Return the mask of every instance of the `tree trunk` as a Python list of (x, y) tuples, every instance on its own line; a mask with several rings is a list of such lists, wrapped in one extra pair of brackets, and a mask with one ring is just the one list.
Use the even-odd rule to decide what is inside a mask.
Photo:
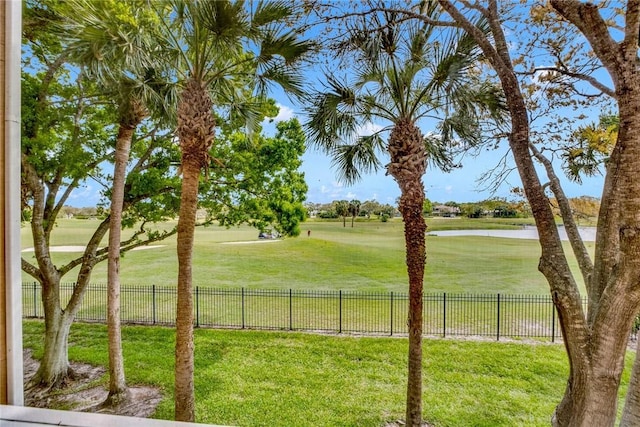
[(426, 227), (421, 212), (422, 203), (403, 195), (400, 202), (402, 215), (405, 223), (404, 229), (406, 248), (406, 259), (409, 278), (409, 302), (408, 321), (409, 343), (408, 366), (407, 403), (407, 425), (414, 426), (421, 426), (422, 420), (422, 371), (423, 291), (424, 269), (426, 257), (425, 242), (425, 235)]
[(193, 326), (194, 321), (193, 310), (192, 283), (192, 257), (200, 167), (182, 163), (183, 175), (181, 201), (178, 225), (177, 246), (177, 253), (179, 266), (178, 277), (177, 312), (176, 320), (175, 385), (175, 421), (182, 421), (193, 422), (195, 418), (194, 377), (194, 369), (193, 365), (194, 357)]
[(511, 117), (511, 130), (509, 142), (538, 229), (542, 251), (539, 268), (547, 279), (558, 314), (570, 367), (570, 374), (564, 398), (556, 409), (552, 422), (558, 426), (613, 426), (616, 416), (617, 395), (629, 331), (633, 320), (640, 308), (639, 282), (640, 272), (640, 227), (637, 214), (640, 210), (640, 183), (637, 179), (637, 172), (640, 167), (640, 124), (638, 118), (640, 107), (640, 79), (637, 68), (640, 1), (628, 1), (625, 19), (624, 40), (618, 42), (610, 36), (610, 28), (595, 3), (572, 0), (550, 0), (554, 9), (583, 33), (614, 82), (619, 107), (620, 129), (616, 146), (608, 162), (596, 242), (593, 273), (586, 285), (589, 293), (589, 313), (584, 313), (577, 284), (570, 270), (541, 184), (531, 161), (528, 113), (510, 54), (509, 46), (504, 34), (497, 0), (490, 1), (485, 11), (493, 37), (487, 37), (460, 11), (468, 5), (459, 7), (448, 0), (438, 0), (457, 23), (476, 39), (500, 79)]
[(200, 175), (202, 168), (208, 167), (209, 149), (213, 143), (215, 120), (212, 113), (212, 103), (204, 84), (191, 78), (187, 83), (181, 97), (178, 108), (178, 131), (181, 151), (182, 185), (181, 200), (177, 230), (178, 284), (176, 324), (175, 377), (175, 419), (178, 421), (195, 422), (194, 371), (194, 349), (193, 332), (194, 316), (192, 288), (192, 257)]
[(115, 406), (130, 398), (125, 378), (124, 364), (121, 337), (120, 308), (120, 278), (119, 274), (121, 231), (126, 175), (126, 167), (128, 162), (132, 136), (137, 124), (133, 123), (129, 125), (121, 124), (116, 142), (114, 173), (111, 201), (107, 273), (107, 319), (109, 350), (109, 392), (103, 406)]
[(62, 386), (72, 373), (70, 369), (68, 358), (68, 340), (72, 319), (65, 315), (53, 301), (45, 302), (45, 323), (44, 354), (39, 367), (31, 381), (30, 386), (42, 386), (50, 388), (56, 388)]
[(408, 331), (409, 335), (408, 368), (406, 411), (406, 425), (413, 427), (420, 427), (422, 423), (422, 352), (423, 310), (423, 283), (426, 258), (425, 239), (426, 224), (422, 215), (422, 207), (425, 199), (422, 178), (426, 170), (426, 155), (422, 135), (417, 127), (410, 121), (405, 119), (397, 122), (389, 138), (389, 150), (391, 161), (387, 168), (398, 184), (401, 191), (399, 209), (403, 217), (406, 252), (406, 259), (409, 283)]

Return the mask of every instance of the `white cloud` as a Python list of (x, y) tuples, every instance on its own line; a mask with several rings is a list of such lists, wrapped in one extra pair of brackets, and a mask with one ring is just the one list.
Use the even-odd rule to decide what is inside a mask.
[(279, 109), (279, 111), (278, 115), (274, 118), (272, 120), (277, 123), (278, 122), (286, 121), (290, 119), (295, 116), (295, 113), (292, 108), (289, 107), (278, 103), (276, 103), (276, 105)]
[(454, 187), (450, 185), (446, 185), (448, 186), (445, 186), (445, 191), (450, 194), (452, 192), (453, 188)]
[(345, 197), (347, 200), (351, 200), (355, 199), (357, 195), (356, 194), (352, 192), (348, 192)]
[(370, 122), (358, 127), (357, 131), (356, 131), (359, 136), (369, 136), (383, 129), (384, 128), (380, 125)]

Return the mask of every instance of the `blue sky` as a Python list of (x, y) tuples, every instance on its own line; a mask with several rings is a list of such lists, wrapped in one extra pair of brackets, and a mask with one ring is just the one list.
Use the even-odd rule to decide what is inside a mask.
[[(376, 200), (381, 203), (394, 204), (400, 193), (395, 181), (382, 170), (375, 174), (365, 175), (359, 183), (349, 186), (339, 182), (335, 171), (331, 166), (331, 160), (327, 155), (316, 150), (312, 147), (308, 147), (303, 159), (302, 167), (308, 187), (307, 202), (320, 203), (328, 203), (335, 200)], [(478, 181), (483, 174), (493, 168), (507, 151), (506, 142), (496, 150), (482, 151), (476, 156), (468, 155), (461, 159), (462, 168), (446, 173), (430, 168), (424, 178), (426, 194), (430, 200), (444, 203), (448, 201), (465, 202), (472, 202), (494, 197), (502, 197), (511, 198), (510, 189), (521, 184), (516, 171), (510, 174), (506, 182), (494, 194), (487, 190)], [(601, 176), (584, 179), (582, 185), (570, 182), (563, 176), (558, 168), (566, 194), (571, 198), (585, 195), (600, 197), (603, 180)], [(89, 180), (84, 186), (74, 191), (69, 199), (68, 204), (78, 207), (94, 206), (98, 203), (100, 186)], [(280, 112), (273, 123), (295, 117), (304, 122), (304, 117), (297, 113), (295, 107), (279, 101)], [(273, 131), (273, 124), (265, 124), (265, 132)], [(544, 173), (539, 174), (544, 180)]]
[[(494, 193), (484, 190), (478, 180), (483, 174), (493, 168), (507, 152), (506, 142), (496, 150), (482, 151), (476, 156), (467, 155), (461, 159), (462, 167), (449, 173), (444, 173), (438, 170), (429, 169), (424, 178), (424, 182), (427, 196), (430, 200), (444, 203), (448, 201), (465, 202), (477, 201), (496, 196), (511, 198), (510, 188), (521, 185), (516, 171), (512, 172), (505, 183)], [(385, 176), (384, 170), (374, 174), (364, 176), (361, 182), (351, 186), (344, 185), (337, 180), (335, 171), (331, 166), (331, 160), (327, 155), (316, 150), (312, 147), (308, 147), (303, 159), (302, 169), (309, 187), (307, 202), (326, 203), (343, 198), (347, 200), (356, 199), (362, 201), (375, 199), (381, 203), (394, 204), (400, 193), (395, 181), (389, 176)], [(583, 180), (582, 186), (563, 179), (565, 191), (570, 198), (585, 195), (600, 197), (603, 178), (599, 176)], [(283, 102), (278, 104), (281, 113), (273, 121), (286, 120), (295, 116), (303, 123), (305, 118), (295, 113), (295, 108)], [(557, 172), (563, 177), (559, 168)], [(542, 180), (545, 175), (540, 174)]]
[[(510, 188), (522, 185), (516, 171), (512, 172), (504, 183), (493, 193), (483, 188), (487, 186), (477, 182), (482, 175), (496, 166), (500, 159), (507, 155), (509, 166), (513, 165), (505, 142), (496, 150), (481, 150), (477, 156), (467, 155), (460, 160), (462, 168), (446, 173), (430, 168), (424, 178), (426, 196), (431, 200), (443, 203), (447, 201), (466, 202), (478, 201), (492, 197), (502, 197), (511, 198)], [(308, 187), (307, 202), (326, 203), (341, 199), (376, 200), (382, 203), (394, 204), (399, 195), (399, 191), (395, 181), (382, 170), (375, 174), (366, 175), (358, 184), (348, 186), (338, 181), (336, 172), (331, 166), (331, 158), (309, 146), (304, 156), (301, 169), (304, 173)], [(560, 165), (556, 163), (556, 171), (562, 179), (566, 194), (571, 198), (585, 195), (600, 197), (603, 180), (602, 176), (584, 179), (582, 185), (571, 182), (562, 175)], [(88, 181), (84, 186), (73, 192), (68, 203), (75, 206), (95, 206), (99, 199), (100, 186), (94, 182)], [(274, 122), (290, 119), (295, 116), (304, 124), (305, 118), (299, 112), (301, 108), (292, 104), (290, 100), (276, 89), (272, 94), (281, 110)], [(317, 70), (311, 70), (305, 77), (316, 80), (316, 84), (323, 79)], [(265, 123), (265, 130), (268, 134), (274, 132), (274, 123)], [(594, 111), (589, 121), (596, 121), (599, 111)], [(545, 176), (541, 168), (538, 173), (544, 182)], [(372, 128), (381, 128), (381, 124), (371, 123)], [(434, 129), (422, 129), (424, 134)]]

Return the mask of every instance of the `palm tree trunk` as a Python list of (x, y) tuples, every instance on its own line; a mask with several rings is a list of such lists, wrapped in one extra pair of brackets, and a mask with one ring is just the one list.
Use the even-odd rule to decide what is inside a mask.
[(422, 177), (426, 170), (426, 154), (422, 135), (419, 129), (410, 121), (405, 119), (397, 122), (390, 136), (389, 143), (389, 150), (391, 161), (387, 168), (400, 187), (401, 193), (399, 209), (403, 217), (406, 251), (406, 260), (409, 279), (409, 296), (408, 327), (409, 337), (406, 421), (407, 426), (418, 427), (422, 426), (422, 352), (423, 310), (423, 285), (426, 256), (425, 238), (426, 226), (421, 212), (425, 198)]
[(182, 421), (191, 422), (195, 421), (194, 374), (193, 307), (192, 284), (192, 258), (200, 166), (192, 164), (192, 162), (183, 162), (182, 169), (183, 173), (182, 190), (177, 234), (178, 280), (176, 326), (175, 375), (175, 421)]
[[(400, 206), (405, 225), (406, 260), (409, 278), (409, 303), (408, 320), (409, 342), (407, 395), (407, 425), (421, 427), (422, 417), (422, 362), (423, 282), (426, 257), (425, 236), (426, 227), (421, 211), (422, 201), (403, 193)], [(421, 187), (417, 192), (424, 194), (421, 181), (417, 187)]]
[(124, 199), (126, 172), (126, 168), (129, 158), (132, 137), (137, 123), (129, 124), (121, 123), (116, 143), (113, 185), (111, 199), (110, 214), (107, 277), (107, 319), (109, 350), (109, 393), (102, 406), (116, 406), (129, 398), (129, 392), (126, 384), (124, 366), (121, 337), (120, 308), (120, 278), (119, 274), (122, 215)]
[(208, 166), (209, 156), (208, 152), (213, 142), (215, 121), (212, 112), (212, 103), (204, 85), (199, 81), (192, 79), (187, 82), (182, 94), (178, 108), (178, 133), (180, 141), (183, 180), (177, 234), (178, 282), (176, 325), (175, 380), (175, 420), (180, 421), (195, 422), (194, 372), (193, 307), (192, 284), (192, 257), (198, 197), (200, 171)]

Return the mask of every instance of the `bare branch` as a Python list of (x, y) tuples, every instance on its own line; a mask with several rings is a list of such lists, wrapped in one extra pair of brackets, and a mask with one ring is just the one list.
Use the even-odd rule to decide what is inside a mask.
[(601, 92), (615, 99), (617, 98), (615, 91), (604, 84), (594, 77), (583, 73), (573, 72), (565, 68), (553, 67), (537, 67), (531, 72), (523, 73), (532, 75), (540, 71), (549, 71), (556, 72), (563, 75), (581, 80), (586, 82), (590, 84), (595, 88)]

